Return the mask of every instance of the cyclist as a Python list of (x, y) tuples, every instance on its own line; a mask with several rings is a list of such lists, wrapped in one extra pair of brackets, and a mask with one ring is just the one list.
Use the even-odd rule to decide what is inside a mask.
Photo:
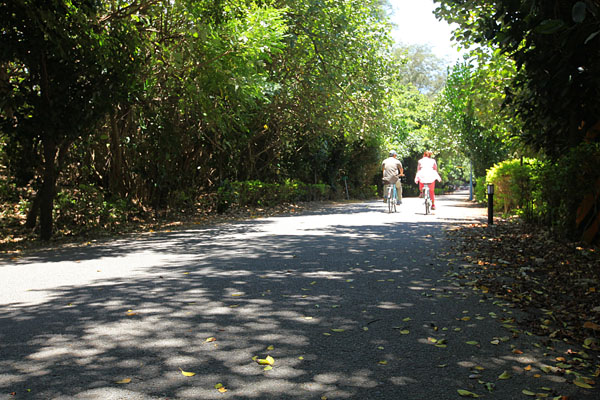
[(423, 187), (426, 183), (429, 187), (430, 195), (432, 206), (432, 210), (435, 210), (435, 196), (434, 192), (436, 180), (441, 182), (441, 178), (437, 170), (437, 164), (435, 159), (431, 158), (433, 153), (430, 151), (425, 151), (422, 158), (418, 162), (417, 172), (415, 178), (415, 183), (419, 184), (420, 196), (422, 198)]
[[(399, 177), (404, 176), (404, 170), (401, 162), (397, 158), (397, 152), (392, 149), (389, 153), (389, 157), (382, 161), (382, 182), (384, 185), (395, 184), (396, 186), (398, 198), (397, 199), (397, 204), (402, 204), (402, 185)], [(384, 188), (384, 202), (386, 202), (386, 192)]]

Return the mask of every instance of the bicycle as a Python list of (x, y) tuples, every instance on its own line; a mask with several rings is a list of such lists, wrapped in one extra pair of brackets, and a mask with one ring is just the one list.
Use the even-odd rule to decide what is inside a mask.
[(432, 203), (430, 195), (430, 189), (428, 185), (424, 185), (423, 188), (423, 195), (425, 207), (425, 213), (427, 216), (430, 212)]
[(397, 192), (396, 185), (394, 184), (389, 184), (387, 188), (387, 199), (388, 211), (389, 213), (396, 212), (397, 210), (396, 206)]

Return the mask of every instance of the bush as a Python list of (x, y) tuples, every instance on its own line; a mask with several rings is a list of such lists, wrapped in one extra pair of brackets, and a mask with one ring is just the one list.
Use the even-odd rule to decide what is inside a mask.
[(331, 195), (331, 188), (324, 184), (305, 184), (300, 182), (288, 181), (281, 184), (273, 183), (266, 183), (256, 180), (254, 181), (234, 182), (224, 181), (218, 190), (217, 201), (217, 211), (221, 213), (232, 207), (244, 207), (248, 206), (255, 207), (265, 207), (274, 206), (280, 204), (291, 203), (303, 201), (317, 201), (329, 199)]
[(57, 194), (54, 209), (56, 229), (75, 232), (98, 229), (112, 229), (117, 225), (127, 222), (128, 216), (130, 214), (131, 208), (125, 200), (119, 199), (112, 201), (106, 199), (104, 193), (98, 188), (93, 185), (88, 185), (82, 184), (75, 187), (65, 188)]
[(477, 192), (478, 200), (487, 196), (486, 192), (488, 184), (494, 184), (494, 207), (502, 210), (506, 214), (514, 210), (519, 210), (531, 214), (533, 205), (533, 197), (532, 170), (539, 162), (534, 159), (515, 159), (501, 162), (495, 165), (487, 171), (485, 182), (477, 181)]

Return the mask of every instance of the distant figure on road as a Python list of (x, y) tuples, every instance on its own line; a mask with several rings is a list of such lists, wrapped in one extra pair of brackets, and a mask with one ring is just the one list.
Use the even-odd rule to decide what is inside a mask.
[(415, 178), (415, 183), (419, 184), (419, 189), (422, 195), (423, 187), (425, 184), (429, 186), (430, 194), (432, 205), (432, 210), (435, 210), (435, 196), (434, 192), (436, 180), (441, 182), (441, 178), (437, 170), (437, 164), (435, 159), (431, 158), (433, 153), (430, 151), (425, 151), (422, 158), (418, 162), (417, 172)]
[[(397, 158), (397, 152), (392, 149), (389, 153), (389, 157), (382, 161), (382, 183), (385, 185), (395, 184), (397, 191), (397, 204), (402, 204), (402, 185), (400, 179), (401, 176), (404, 176), (404, 170), (401, 162)], [(386, 191), (384, 187), (384, 202), (386, 202)]]

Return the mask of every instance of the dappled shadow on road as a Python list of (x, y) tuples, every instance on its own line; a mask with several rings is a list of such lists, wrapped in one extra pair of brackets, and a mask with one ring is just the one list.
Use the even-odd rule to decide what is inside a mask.
[[(46, 300), (34, 306), (13, 302), (0, 310), (0, 397), (14, 391), (12, 398), (34, 398), (307, 399), (393, 399), (450, 398), (462, 387), (482, 394), (482, 386), (467, 377), (475, 372), (489, 380), (506, 370), (512, 370), (514, 386), (526, 381), (525, 364), (541, 369), (542, 349), (532, 351), (523, 359), (515, 355), (507, 343), (481, 351), (495, 337), (516, 347), (522, 345), (507, 326), (513, 313), (501, 303), (494, 304), (495, 315), (452, 280), (454, 260), (441, 256), (440, 222), (360, 225), (334, 225), (319, 229), (307, 227), (302, 234), (266, 233), (260, 227), (273, 221), (251, 221), (225, 225), (164, 233), (134, 241), (39, 255), (20, 262), (24, 269), (32, 262), (58, 262), (66, 260), (101, 261), (106, 264), (134, 261), (139, 253), (163, 261), (140, 266), (142, 273), (45, 290)], [(276, 359), (272, 370), (266, 371), (251, 358), (270, 355)], [(545, 376), (540, 386), (560, 385)], [(214, 386), (221, 382), (229, 391), (221, 394)], [(180, 369), (197, 373), (192, 377), (182, 376)], [(489, 374), (477, 372), (475, 366), (485, 367)], [(127, 385), (114, 383), (125, 378), (132, 379)], [(477, 340), (483, 346), (465, 344), (470, 340)], [(83, 261), (82, 268), (98, 268)], [(496, 398), (507, 398), (506, 392), (499, 392)]]

